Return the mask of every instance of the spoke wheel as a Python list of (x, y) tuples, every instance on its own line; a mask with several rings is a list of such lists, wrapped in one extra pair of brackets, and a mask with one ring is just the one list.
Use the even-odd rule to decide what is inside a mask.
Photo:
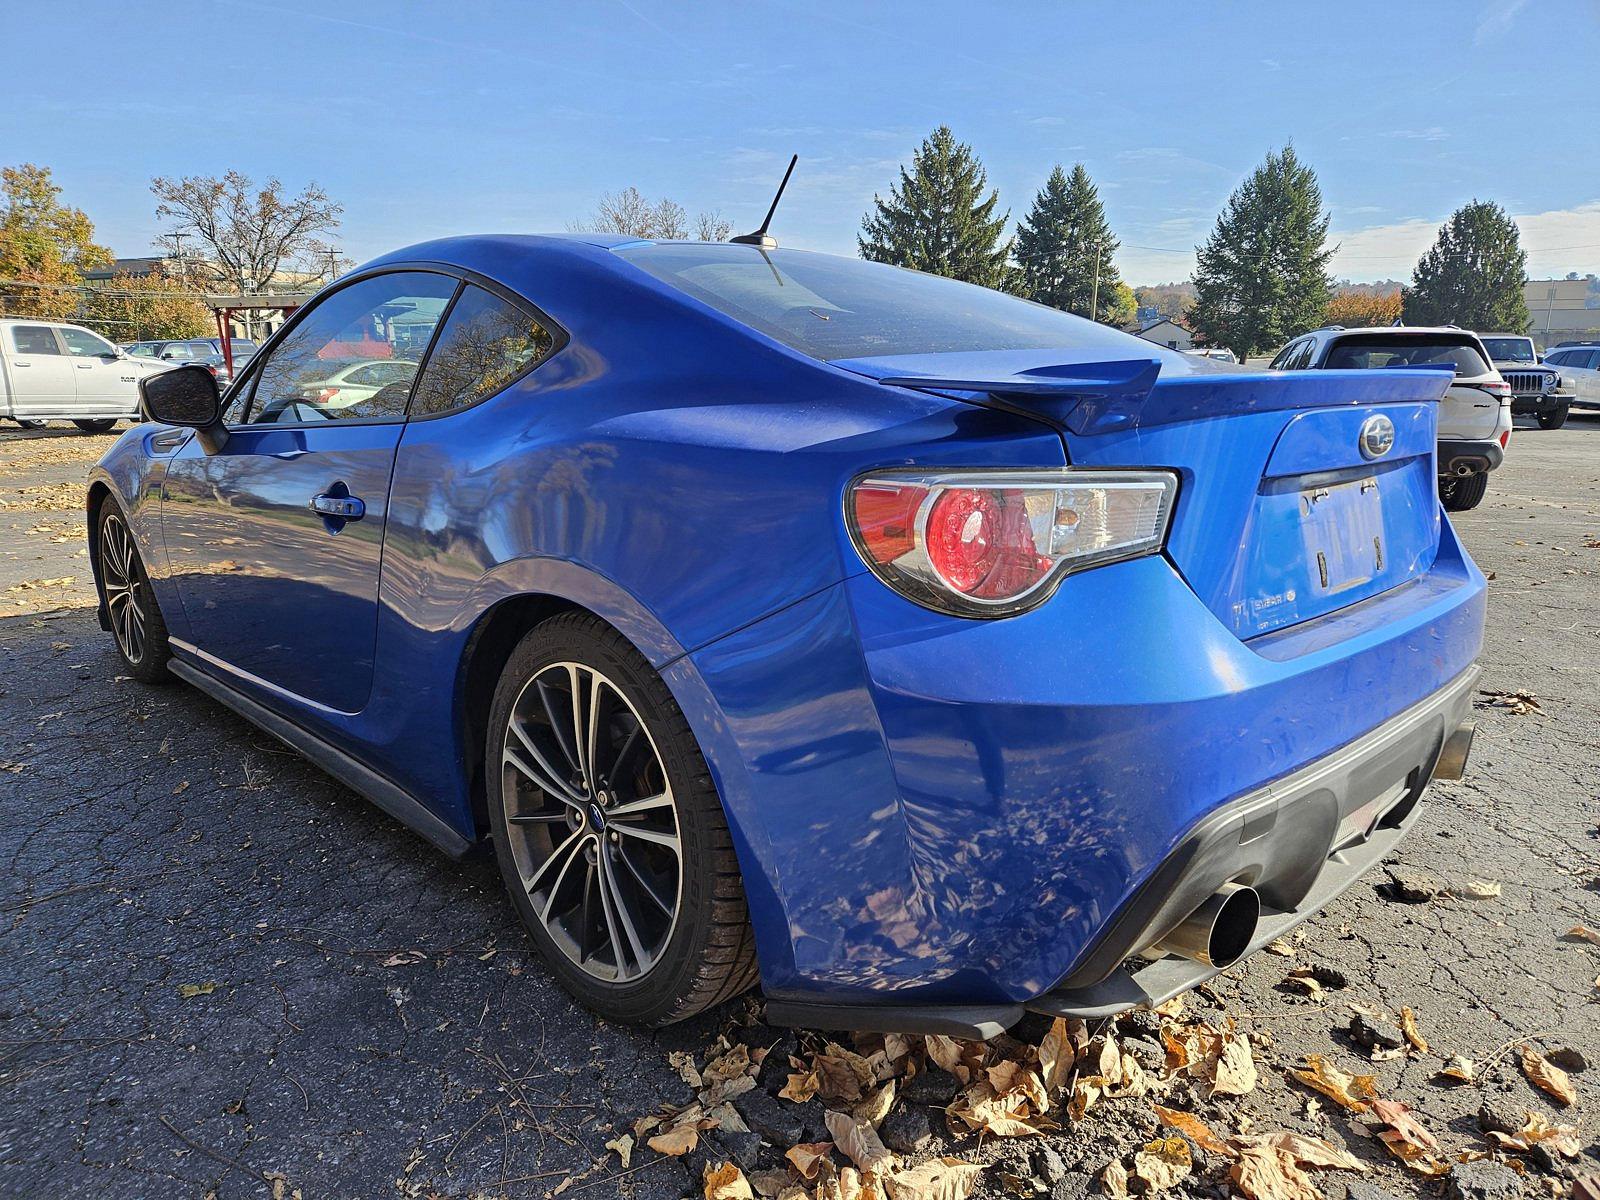
[(130, 531), (120, 514), (108, 513), (102, 521), (100, 528), (100, 559), (105, 593), (113, 634), (123, 655), (131, 665), (139, 665), (145, 661), (148, 644), (147, 629), (148, 613), (145, 583), (137, 563), (135, 546)]
[(501, 794), (510, 850), (522, 887), (543, 930), (568, 959), (593, 979), (614, 985), (640, 981), (659, 962), (677, 924), (683, 893), (684, 854), (675, 800), (660, 753), (636, 709), (613, 680), (590, 665), (557, 661), (536, 672), (513, 702), (501, 739)]

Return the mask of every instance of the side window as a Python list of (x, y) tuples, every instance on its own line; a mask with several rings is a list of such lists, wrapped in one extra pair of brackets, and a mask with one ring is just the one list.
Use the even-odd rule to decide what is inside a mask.
[(11, 334), (15, 352), (19, 354), (42, 355), (59, 355), (60, 351), (51, 328), (42, 326), (13, 326)]
[[(402, 419), (417, 366), (458, 283), (454, 278), (429, 272), (409, 271), (382, 274), (342, 288), (318, 302), (273, 350), (256, 374), (245, 420), (247, 424), (301, 423), (343, 419)], [(380, 386), (347, 386), (350, 371), (380, 363), (392, 369), (396, 380)]]
[(109, 356), (115, 357), (115, 350), (107, 341), (87, 331), (70, 328), (61, 328), (60, 333), (67, 346), (68, 352), (72, 356), (97, 358)]
[(1570, 365), (1591, 369), (1600, 369), (1600, 351), (1590, 351), (1585, 354), (1581, 353), (1571, 356), (1568, 361)]
[(1276, 370), (1285, 369), (1285, 365), (1295, 352), (1297, 347), (1297, 343), (1292, 343), (1282, 349), (1269, 364), (1269, 369)]
[(410, 408), (412, 417), (438, 415), (467, 407), (506, 386), (517, 376), (553, 353), (555, 337), (529, 314), (481, 288), (468, 284), (455, 304), (428, 361)]

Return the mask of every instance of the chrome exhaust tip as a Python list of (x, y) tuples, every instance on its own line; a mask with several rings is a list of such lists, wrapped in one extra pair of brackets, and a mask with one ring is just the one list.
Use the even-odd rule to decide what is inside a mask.
[(1433, 779), (1461, 780), (1464, 776), (1476, 729), (1475, 722), (1465, 722), (1445, 739), (1433, 773)]
[(1454, 468), (1456, 476), (1464, 478), (1470, 476), (1473, 472), (1472, 466), (1467, 463), (1459, 463)]
[(1261, 900), (1254, 888), (1230, 883), (1211, 896), (1155, 945), (1156, 949), (1220, 969), (1231, 966), (1244, 956), (1255, 934), (1261, 911)]

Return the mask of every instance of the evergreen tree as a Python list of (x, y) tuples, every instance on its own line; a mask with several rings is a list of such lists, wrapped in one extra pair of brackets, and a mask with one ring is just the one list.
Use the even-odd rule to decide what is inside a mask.
[(1197, 248), (1196, 299), (1188, 321), (1207, 343), (1232, 349), (1239, 358), (1276, 345), (1319, 324), (1333, 286), (1326, 267), (1335, 250), (1325, 244), (1329, 224), (1314, 171), (1300, 161), (1291, 146), (1272, 154), (1232, 193), (1206, 244)]
[(1406, 323), (1429, 325), (1450, 323), (1477, 330), (1522, 333), (1529, 327), (1530, 319), (1523, 286), (1526, 279), (1526, 252), (1521, 248), (1518, 227), (1497, 203), (1475, 201), (1455, 211), (1439, 232), (1436, 242), (1420, 259), (1413, 275), (1413, 286), (1403, 289), (1403, 312)]
[[(1059, 165), (1055, 167), (1017, 230), (1014, 247), (1016, 270), (1014, 281), (1018, 294), (1037, 302), (1110, 323), (1120, 315), (1122, 281), (1111, 259), (1118, 245), (1106, 222), (1103, 205), (1085, 168), (1079, 162), (1068, 176)], [(1095, 291), (1096, 257), (1100, 274), (1096, 313), (1089, 313)]]
[(1005, 286), (1010, 245), (1001, 238), (1010, 212), (995, 214), (999, 193), (989, 189), (985, 170), (968, 145), (957, 142), (950, 128), (941, 125), (915, 152), (910, 168), (901, 167), (899, 184), (891, 186), (889, 199), (874, 196), (874, 210), (865, 216), (857, 245), (862, 258), (912, 268), (990, 287)]

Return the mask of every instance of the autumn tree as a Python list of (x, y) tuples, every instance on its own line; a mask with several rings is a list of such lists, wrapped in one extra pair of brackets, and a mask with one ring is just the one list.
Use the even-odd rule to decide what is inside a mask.
[(1414, 270), (1412, 285), (1403, 291), (1404, 318), (1408, 324), (1432, 325), (1450, 323), (1469, 329), (1523, 333), (1531, 322), (1524, 291), (1527, 253), (1521, 248), (1518, 226), (1497, 203), (1473, 201), (1453, 213)]
[(1319, 325), (1332, 288), (1327, 266), (1336, 248), (1326, 245), (1329, 222), (1314, 171), (1289, 147), (1273, 153), (1231, 195), (1206, 243), (1197, 248), (1196, 300), (1186, 319), (1208, 344), (1232, 349), (1241, 360), (1258, 350), (1280, 345), (1296, 334)]
[(1133, 289), (1124, 282), (1119, 281), (1113, 286), (1108, 296), (1102, 281), (1101, 311), (1100, 320), (1104, 323), (1120, 327), (1131, 325), (1137, 319), (1137, 303)]
[[(1112, 323), (1119, 314), (1121, 278), (1111, 258), (1119, 246), (1106, 221), (1104, 207), (1084, 166), (1079, 162), (1069, 175), (1056, 165), (1017, 229), (1013, 249), (1015, 267), (1013, 286), (1019, 294), (1038, 303)], [(1134, 319), (1130, 308), (1125, 320)], [(1099, 311), (1089, 312), (1093, 302)]]
[[(649, 200), (635, 187), (630, 186), (619, 192), (603, 194), (590, 219), (569, 226), (575, 232), (608, 232), (656, 240), (681, 240), (689, 238), (691, 228), (687, 213), (683, 206), (667, 197), (654, 201)], [(726, 241), (731, 233), (731, 225), (716, 212), (703, 211), (694, 219), (694, 238), (703, 241)]]
[(150, 187), (158, 202), (156, 216), (168, 223), (167, 240), (194, 240), (201, 248), (197, 271), (218, 290), (242, 293), (263, 292), (278, 274), (292, 267), (309, 267), (308, 274), (320, 271), (315, 256), (326, 247), (321, 238), (339, 227), (342, 210), (316, 183), (308, 183), (297, 196), (288, 196), (278, 178), (269, 178), (260, 186), (235, 170), (221, 177), (154, 178)]
[(968, 145), (957, 142), (950, 128), (941, 126), (922, 142), (886, 199), (875, 195), (872, 210), (864, 218), (857, 245), (863, 259), (891, 263), (990, 287), (1003, 287), (1007, 283), (1010, 243), (1002, 237), (1010, 212), (997, 213), (998, 193), (988, 188), (986, 170)]
[(54, 183), (49, 169), (32, 164), (0, 169), (0, 282), (0, 313), (66, 320), (77, 310), (82, 271), (111, 263), (111, 251), (95, 243), (93, 225), (82, 210), (60, 203), (61, 188)]
[(158, 269), (147, 276), (116, 275), (109, 282), (86, 293), (78, 317), (81, 323), (95, 329), (113, 341), (175, 340), (215, 335), (215, 322), (202, 296), (192, 286)]
[(1332, 296), (1324, 308), (1321, 320), (1321, 325), (1338, 325), (1349, 328), (1390, 326), (1401, 317), (1402, 297), (1398, 288), (1388, 293), (1372, 293), (1341, 289)]

